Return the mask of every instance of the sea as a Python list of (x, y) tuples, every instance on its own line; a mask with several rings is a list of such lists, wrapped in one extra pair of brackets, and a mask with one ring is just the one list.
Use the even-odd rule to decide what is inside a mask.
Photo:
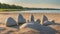
[(60, 13), (60, 10), (26, 10), (24, 11), (8, 11), (0, 12), (1, 13), (25, 13), (23, 12), (28, 13)]
[(23, 11), (21, 12), (33, 13), (60, 13), (60, 10), (32, 10), (28, 11)]

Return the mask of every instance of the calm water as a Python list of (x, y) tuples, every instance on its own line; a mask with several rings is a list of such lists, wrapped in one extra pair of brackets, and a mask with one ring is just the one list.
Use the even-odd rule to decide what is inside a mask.
[(60, 13), (60, 10), (33, 10), (29, 11), (24, 11), (22, 12), (34, 13)]
[(33, 13), (60, 13), (60, 10), (30, 10), (28, 11), (13, 11), (1, 12), (0, 13), (22, 13), (20, 12), (24, 13), (22, 12)]

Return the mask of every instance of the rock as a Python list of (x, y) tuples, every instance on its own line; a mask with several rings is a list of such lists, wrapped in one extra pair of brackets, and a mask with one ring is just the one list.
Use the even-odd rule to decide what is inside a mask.
[(24, 24), (19, 28), (21, 29), (26, 28), (30, 28), (35, 29), (36, 27), (36, 29), (40, 27), (40, 24), (30, 23), (26, 23)]
[(10, 16), (7, 20), (6, 26), (12, 26), (17, 25), (16, 21), (12, 18)]
[(18, 20), (18, 24), (21, 24), (26, 23), (26, 19), (24, 19), (24, 17), (20, 14), (19, 13)]
[(38, 24), (32, 23), (27, 23), (23, 24), (20, 28), (20, 29), (30, 27), (34, 28), (41, 25), (37, 23)]
[(55, 21), (53, 20), (50, 22), (55, 23)]
[(43, 26), (42, 26), (39, 24), (30, 23), (26, 23), (24, 24), (20, 27), (20, 31), (21, 29), (30, 28), (41, 32), (39, 33), (41, 34), (55, 34), (55, 30), (49, 27)]
[(55, 21), (54, 20), (50, 21), (48, 19), (44, 14), (43, 16), (43, 21), (42, 22), (44, 26), (46, 26), (50, 25), (55, 24)]
[(43, 18), (42, 22), (47, 21), (48, 21), (48, 18), (44, 15), (43, 14)]
[(36, 23), (40, 23), (41, 22), (39, 18), (38, 20), (37, 18)]
[(44, 24), (42, 25), (46, 26), (55, 24), (56, 23), (52, 20), (53, 21), (44, 21)]
[(31, 15), (31, 19), (30, 22), (35, 22), (34, 17), (35, 16)]

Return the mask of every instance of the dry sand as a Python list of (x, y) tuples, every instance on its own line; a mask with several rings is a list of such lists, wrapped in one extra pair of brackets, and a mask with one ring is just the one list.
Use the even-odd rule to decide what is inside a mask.
[(4, 27), (3, 24), (1, 24), (0, 29), (0, 34), (18, 34), (18, 30), (14, 28), (10, 27), (6, 27), (4, 23)]

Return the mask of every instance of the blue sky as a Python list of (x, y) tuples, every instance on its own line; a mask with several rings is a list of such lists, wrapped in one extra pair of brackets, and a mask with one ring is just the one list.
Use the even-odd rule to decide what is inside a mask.
[(41, 8), (39, 7), (44, 8), (60, 8), (60, 0), (0, 0), (1, 3), (12, 4), (18, 5), (26, 7), (38, 7)]

